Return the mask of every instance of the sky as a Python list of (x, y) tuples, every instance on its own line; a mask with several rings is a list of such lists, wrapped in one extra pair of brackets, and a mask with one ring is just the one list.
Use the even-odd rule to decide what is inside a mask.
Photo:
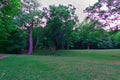
[(48, 7), (50, 5), (56, 4), (55, 5), (61, 4), (66, 5), (71, 4), (75, 6), (76, 8), (76, 14), (78, 15), (79, 19), (79, 20), (81, 23), (84, 19), (86, 15), (87, 14), (83, 13), (83, 10), (90, 5), (92, 5), (98, 1), (99, 0), (41, 0), (42, 7)]

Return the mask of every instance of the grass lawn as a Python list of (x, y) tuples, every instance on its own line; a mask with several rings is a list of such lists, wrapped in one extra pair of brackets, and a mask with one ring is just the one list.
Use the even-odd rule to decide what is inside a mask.
[[(0, 54), (3, 56), (9, 56), (3, 59), (0, 59), (0, 80), (120, 80), (120, 50), (71, 50), (67, 51), (67, 50), (65, 51), (60, 51), (56, 52), (59, 54), (55, 55), (46, 55), (48, 56), (40, 55), (8, 55)], [(37, 54), (40, 53), (45, 53), (43, 52), (37, 52)]]

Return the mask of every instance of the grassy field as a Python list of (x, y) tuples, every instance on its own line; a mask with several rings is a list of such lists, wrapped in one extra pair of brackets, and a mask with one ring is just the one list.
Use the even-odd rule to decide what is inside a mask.
[(58, 50), (57, 55), (46, 55), (48, 56), (42, 55), (38, 55), (39, 54), (43, 54), (44, 52), (39, 51), (38, 50), (37, 55), (9, 55), (0, 54), (9, 57), (2, 59), (0, 59), (0, 80), (120, 80), (120, 50), (71, 50), (67, 51), (67, 50), (65, 51), (59, 51)]

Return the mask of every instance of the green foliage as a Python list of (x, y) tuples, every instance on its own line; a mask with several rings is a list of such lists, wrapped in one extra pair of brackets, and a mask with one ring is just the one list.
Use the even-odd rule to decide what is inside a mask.
[(78, 45), (81, 45), (81, 48), (86, 48), (90, 49), (88, 48), (97, 49), (95, 48), (100, 49), (102, 49), (113, 48), (114, 46), (112, 42), (111, 36), (110, 38), (109, 36), (109, 32), (108, 32), (103, 29), (102, 29), (101, 25), (97, 25), (100, 24), (96, 21), (92, 20), (88, 18), (84, 19), (86, 20), (81, 24), (79, 31), (80, 41), (79, 40), (80, 44)]
[(37, 0), (23, 0), (22, 3), (22, 7), (21, 12), (16, 18), (16, 22), (21, 28), (21, 26), (24, 27), (28, 25), (31, 25), (34, 21), (34, 27), (38, 27), (40, 24), (41, 19), (43, 16), (43, 15), (42, 11), (38, 9), (40, 6), (40, 2), (39, 4)]
[[(27, 29), (29, 34), (29, 38), (27, 39), (29, 39), (28, 44), (29, 42), (29, 48), (26, 49), (28, 49), (28, 53), (31, 54), (33, 53), (33, 28), (36, 27), (40, 27), (40, 26), (42, 23), (42, 19), (44, 14), (43, 13), (40, 9), (39, 10), (40, 5), (38, 0), (23, 0), (21, 1), (23, 6), (22, 5), (21, 14), (16, 17), (16, 24), (20, 26), (18, 27), (23, 27), (23, 29)], [(25, 41), (27, 41), (26, 39)]]
[(58, 49), (62, 47), (60, 46), (71, 46), (72, 41), (71, 37), (72, 38), (74, 30), (73, 29), (75, 26), (77, 22), (76, 16), (77, 17), (74, 12), (75, 12), (75, 8), (73, 7), (69, 8), (71, 7), (67, 6), (69, 7), (61, 5), (57, 6), (53, 5), (49, 7), (49, 10), (44, 10), (44, 12), (45, 12), (47, 16), (46, 18), (48, 22), (47, 23), (46, 28), (45, 26), (46, 35), (49, 46), (52, 46), (57, 48)]
[(4, 6), (0, 8), (0, 34), (1, 32), (0, 37), (4, 38), (2, 37), (6, 38), (9, 34), (10, 36), (9, 32), (13, 31), (15, 27), (14, 23), (14, 19), (13, 19), (15, 15), (17, 15), (20, 11), (21, 5), (19, 0), (14, 0), (10, 1), (12, 0), (3, 1), (5, 0), (1, 1), (0, 5)]
[(2, 7), (0, 7), (0, 34), (1, 32), (0, 37), (0, 52), (15, 53), (20, 52), (20, 45), (18, 44), (19, 42), (19, 38), (17, 38), (21, 35), (18, 35), (18, 31), (16, 30), (18, 30), (15, 24), (14, 23), (15, 19), (14, 21), (15, 16), (19, 14), (21, 8), (21, 4), (19, 0), (9, 0), (5, 1), (7, 0), (2, 0), (0, 3), (1, 6), (2, 4)]
[(115, 33), (112, 33), (112, 37), (115, 47), (116, 48), (120, 48), (120, 32), (119, 31)]
[(117, 32), (115, 36), (114, 37), (117, 43), (120, 44), (120, 32)]
[(47, 42), (45, 39), (45, 32), (43, 27), (37, 27), (33, 29), (33, 36), (34, 50), (38, 49), (36, 48), (42, 49), (46, 47), (44, 46)]
[(13, 54), (17, 53), (17, 54), (21, 52), (21, 49), (22, 47), (20, 34), (21, 32), (17, 30), (12, 32), (11, 32), (9, 36), (7, 36), (7, 38), (0, 39), (0, 52), (8, 53), (12, 53)]
[[(50, 5), (48, 9), (47, 8), (43, 8), (43, 11), (39, 10), (39, 8), (40, 4), (37, 1), (39, 0), (22, 0), (22, 6), (21, 3), (19, 0), (8, 0), (4, 2), (4, 0), (2, 0), (1, 2), (0, 0), (0, 5), (2, 5), (2, 7), (0, 7), (0, 52), (13, 53), (20, 53), (22, 49), (23, 50), (27, 50), (30, 44), (28, 43), (33, 40), (33, 44), (31, 43), (33, 47), (32, 49), (36, 50), (37, 48), (42, 49), (78, 49), (82, 48), (87, 49), (87, 48), (94, 49), (103, 49), (120, 48), (120, 33), (117, 29), (118, 32), (107, 31), (102, 28), (104, 27), (100, 22), (93, 20), (92, 20), (88, 17), (80, 24), (82, 25), (78, 25), (78, 18), (76, 14), (75, 13), (76, 9), (74, 6), (70, 5), (66, 6), (62, 5), (54, 6), (56, 5)], [(93, 6), (88, 7), (86, 10), (90, 11), (95, 8), (95, 6), (99, 7), (102, 5), (98, 2)], [(29, 41), (30, 31), (34, 32), (33, 33), (31, 36), (34, 39), (30, 40)], [(42, 20), (43, 18), (47, 20), (46, 26)], [(101, 15), (105, 13), (106, 12), (102, 11), (100, 13)], [(45, 27), (41, 27), (41, 23), (45, 25)], [(109, 0), (109, 6), (111, 3), (111, 1)], [(20, 12), (21, 9), (21, 14)]]
[(9, 0), (5, 1), (7, 0), (2, 0), (1, 3), (2, 7), (3, 6), (0, 10), (0, 14), (4, 17), (6, 16), (13, 17), (18, 14), (19, 14), (21, 8), (21, 4), (20, 0)]

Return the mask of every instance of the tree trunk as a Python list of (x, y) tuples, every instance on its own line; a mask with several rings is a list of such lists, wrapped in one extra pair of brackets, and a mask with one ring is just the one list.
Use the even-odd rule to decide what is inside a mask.
[(90, 49), (90, 43), (87, 43), (87, 49)]
[(39, 39), (40, 38), (37, 38), (34, 48), (34, 50), (36, 50), (38, 45)]
[(64, 45), (62, 43), (62, 50), (64, 50)]
[(53, 47), (53, 53), (56, 54), (56, 51), (57, 49), (55, 44)]
[(67, 44), (67, 50), (71, 49), (70, 48), (69, 44), (68, 46)]
[(33, 28), (31, 26), (29, 29), (29, 49), (28, 53), (31, 54), (33, 53), (33, 39), (32, 34)]
[(53, 46), (53, 53), (56, 54), (57, 48), (57, 43), (55, 39)]

